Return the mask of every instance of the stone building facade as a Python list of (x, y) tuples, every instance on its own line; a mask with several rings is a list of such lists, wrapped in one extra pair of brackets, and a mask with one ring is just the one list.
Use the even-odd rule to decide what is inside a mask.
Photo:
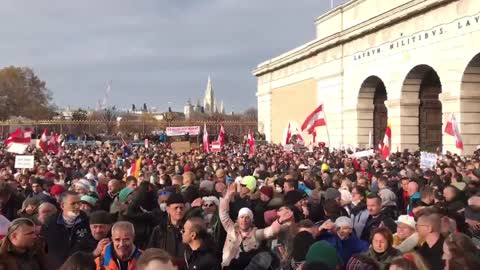
[[(382, 138), (388, 120), (392, 130), (392, 149), (401, 149), (433, 151), (439, 147), (458, 153), (453, 137), (442, 134), (447, 120), (453, 113), (458, 121), (465, 147), (463, 154), (471, 154), (480, 142), (480, 0), (352, 0), (315, 19), (316, 38), (308, 43), (260, 64), (252, 73), (258, 78), (257, 94), (259, 131), (266, 134), (267, 140), (277, 143), (282, 141), (289, 122), (298, 127), (319, 104), (323, 103), (328, 126), (329, 140), (333, 148), (348, 145), (368, 146), (371, 133), (375, 143)], [(326, 128), (320, 126), (317, 130), (317, 138), (327, 142)]]

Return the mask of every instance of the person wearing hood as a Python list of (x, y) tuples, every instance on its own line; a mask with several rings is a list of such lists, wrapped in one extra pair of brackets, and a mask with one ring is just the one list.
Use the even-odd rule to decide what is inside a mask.
[(401, 252), (404, 253), (412, 251), (419, 245), (419, 237), (416, 231), (416, 223), (413, 217), (406, 215), (401, 215), (396, 222), (397, 226), (397, 232), (393, 236), (393, 247), (397, 249)]
[(322, 233), (319, 238), (319, 240), (325, 240), (336, 249), (337, 254), (341, 257), (344, 266), (348, 262), (351, 257), (356, 254), (362, 253), (368, 250), (368, 242), (360, 240), (353, 231), (353, 224), (350, 218), (341, 216), (337, 219), (333, 225), (330, 221), (325, 222), (319, 229), (327, 228), (327, 231), (330, 227), (331, 230)]
[(381, 270), (385, 270), (388, 269), (390, 262), (396, 257), (401, 255), (401, 252), (392, 246), (393, 240), (391, 231), (388, 228), (382, 227), (373, 231), (371, 241), (371, 246), (367, 252), (367, 256), (375, 260), (379, 265)]
[(382, 211), (383, 213), (393, 219), (395, 219), (400, 215), (400, 211), (398, 210), (397, 203), (397, 198), (395, 194), (390, 190), (386, 188), (384, 188), (380, 190), (378, 194), (382, 200), (382, 205), (381, 203)]
[(48, 247), (48, 253), (47, 257), (52, 265), (52, 269), (56, 269), (72, 254), (77, 251), (88, 251), (89, 243), (93, 242), (90, 230), (87, 214), (80, 210), (80, 197), (78, 193), (71, 191), (67, 191), (62, 194), (61, 207), (61, 212), (50, 217), (43, 226), (41, 232), (42, 237), (44, 238)]
[(354, 231), (358, 238), (360, 238), (362, 234), (369, 215), (366, 203), (366, 189), (359, 186), (357, 186), (352, 189), (352, 201), (350, 207), (351, 211), (350, 219), (351, 218), (353, 222), (353, 227)]

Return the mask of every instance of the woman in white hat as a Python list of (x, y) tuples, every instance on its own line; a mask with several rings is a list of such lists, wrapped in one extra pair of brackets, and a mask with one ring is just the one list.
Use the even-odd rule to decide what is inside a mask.
[(225, 243), (223, 248), (222, 263), (222, 267), (229, 267), (229, 269), (245, 269), (258, 252), (262, 241), (271, 239), (277, 236), (280, 231), (284, 229), (287, 230), (290, 224), (294, 221), (293, 213), (288, 207), (281, 207), (277, 213), (278, 218), (268, 227), (264, 229), (257, 229), (253, 222), (254, 215), (251, 209), (245, 207), (240, 209), (236, 223), (231, 219), (229, 213), (229, 205), (231, 200), (235, 194), (235, 184), (231, 184), (228, 188), (226, 195), (220, 201), (220, 220), (227, 234)]
[(417, 245), (419, 245), (419, 237), (416, 231), (416, 223), (413, 217), (406, 215), (400, 215), (396, 222), (397, 226), (397, 232), (393, 236), (393, 247), (397, 249), (403, 253), (409, 252), (414, 250)]

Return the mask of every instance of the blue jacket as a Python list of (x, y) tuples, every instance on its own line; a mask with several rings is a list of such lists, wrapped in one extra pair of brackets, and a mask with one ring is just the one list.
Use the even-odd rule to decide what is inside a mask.
[(342, 258), (344, 264), (346, 264), (353, 255), (367, 251), (369, 247), (368, 243), (358, 238), (355, 233), (352, 233), (350, 237), (342, 241), (336, 234), (334, 234), (327, 232), (320, 236), (319, 240), (325, 240), (336, 249), (337, 255)]
[(414, 206), (416, 201), (420, 200), (420, 193), (418, 192), (414, 193), (409, 199), (409, 203), (407, 209), (407, 215), (411, 215), (410, 214), (413, 210), (413, 206)]

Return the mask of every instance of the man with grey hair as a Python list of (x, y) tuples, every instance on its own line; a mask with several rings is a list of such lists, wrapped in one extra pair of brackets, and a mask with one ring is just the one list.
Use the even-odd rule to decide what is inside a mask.
[(136, 269), (136, 263), (143, 252), (134, 245), (135, 233), (134, 227), (132, 223), (125, 221), (118, 221), (112, 227), (112, 242), (106, 246), (99, 257), (95, 261), (97, 269)]
[(56, 214), (58, 210), (57, 210), (56, 206), (48, 202), (44, 202), (40, 204), (38, 208), (38, 220), (42, 225), (45, 224), (47, 219), (51, 216)]

